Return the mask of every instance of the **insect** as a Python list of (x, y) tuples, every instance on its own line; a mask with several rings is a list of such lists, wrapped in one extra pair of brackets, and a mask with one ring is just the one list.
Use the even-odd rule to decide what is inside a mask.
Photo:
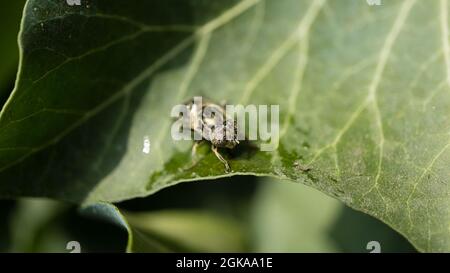
[(231, 170), (229, 164), (219, 152), (218, 148), (234, 149), (239, 143), (237, 136), (237, 126), (234, 117), (227, 117), (224, 105), (217, 104), (208, 100), (203, 100), (199, 105), (194, 98), (185, 103), (188, 111), (189, 127), (194, 133), (201, 136), (201, 140), (197, 140), (193, 145), (191, 155), (195, 156), (198, 145), (204, 140), (211, 142), (211, 149), (219, 160), (225, 165), (226, 173)]

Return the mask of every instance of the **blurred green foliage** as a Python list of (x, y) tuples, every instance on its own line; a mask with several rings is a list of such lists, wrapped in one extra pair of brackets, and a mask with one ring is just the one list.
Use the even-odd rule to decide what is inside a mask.
[[(166, 189), (149, 197), (135, 199), (117, 204), (118, 208), (124, 213), (131, 226), (140, 229), (140, 235), (134, 237), (135, 251), (229, 252), (238, 251), (265, 252), (370, 252), (365, 248), (369, 241), (380, 241), (382, 252), (414, 252), (413, 247), (399, 234), (381, 222), (363, 213), (352, 210), (338, 201), (304, 185), (245, 176), (196, 183), (183, 183)], [(70, 241), (80, 241), (82, 252), (125, 252), (127, 244), (127, 231), (116, 225), (81, 215), (76, 206), (43, 199), (24, 199), (19, 201), (2, 201), (0, 218), (5, 219), (0, 225), (1, 235), (1, 251), (16, 252), (69, 252), (65, 245)], [(153, 249), (148, 248), (149, 244), (148, 240), (152, 241)], [(224, 227), (230, 228), (228, 233)]]

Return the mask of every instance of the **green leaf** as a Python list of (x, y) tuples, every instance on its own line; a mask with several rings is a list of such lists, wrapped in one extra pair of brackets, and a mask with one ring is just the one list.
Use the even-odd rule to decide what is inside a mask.
[[(52, 197), (76, 202), (117, 201), (148, 195), (176, 183), (244, 174), (278, 177), (307, 184), (341, 200), (351, 207), (377, 217), (403, 234), (421, 251), (450, 251), (450, 213), (448, 167), (450, 159), (450, 92), (450, 57), (448, 35), (448, 1), (387, 1), (380, 6), (369, 6), (363, 1), (342, 2), (338, 1), (257, 0), (227, 1), (127, 1), (93, 1), (78, 7), (54, 0), (29, 0), (26, 6), (21, 35), (21, 66), (16, 87), (0, 116), (0, 194), (6, 198), (27, 195)], [(225, 100), (233, 104), (280, 104), (280, 145), (274, 153), (241, 148), (235, 155), (224, 153), (234, 172), (227, 174), (218, 159), (204, 147), (198, 164), (191, 168), (190, 143), (175, 143), (170, 136), (170, 109), (193, 95), (203, 95), (217, 101)], [(151, 153), (141, 152), (145, 135), (151, 140)]]
[(1, 59), (0, 68), (0, 108), (1, 108), (9, 95), (11, 91), (10, 81), (14, 80), (15, 73), (17, 66), (19, 55), (17, 41), (17, 34), (19, 30), (20, 20), (25, 0), (17, 0), (15, 1), (8, 1), (3, 4), (0, 13), (0, 18), (2, 18), (2, 23), (0, 26), (0, 32), (2, 36), (2, 41), (0, 44), (0, 61)]
[(84, 214), (109, 221), (123, 228), (128, 234), (127, 252), (241, 252), (245, 250), (245, 244), (242, 233), (239, 226), (231, 220), (214, 215), (209, 212), (172, 210), (152, 212), (139, 212), (141, 213), (122, 212), (112, 204), (104, 203), (97, 203), (85, 207), (81, 210)]
[(413, 247), (400, 235), (379, 221), (367, 215), (348, 208), (340, 202), (323, 194), (316, 190), (303, 185), (265, 179), (254, 200), (250, 214), (252, 230), (251, 234), (253, 243), (252, 250), (258, 252), (349, 252), (368, 253), (367, 244), (372, 241), (379, 242), (381, 252), (414, 252)]
[(79, 251), (84, 253), (97, 252), (124, 252), (127, 240), (127, 234), (123, 232), (122, 228), (94, 219), (87, 218), (80, 215), (78, 206), (74, 206), (66, 203), (39, 198), (26, 198), (18, 200), (15, 207), (9, 209), (9, 213), (4, 209), (8, 207), (8, 203), (4, 201), (1, 202), (0, 216), (3, 220), (0, 226), (2, 233), (0, 248), (0, 252), (27, 253), (31, 252), (36, 253), (70, 253), (73, 249), (68, 242), (77, 242), (81, 245)]
[(54, 223), (55, 219), (67, 211), (68, 207), (66, 204), (50, 200), (40, 199), (24, 199), (18, 201), (17, 207), (14, 211), (11, 217), (10, 224), (11, 242), (9, 248), (9, 252), (19, 253), (20, 252), (63, 252), (68, 241), (67, 237), (61, 227)]

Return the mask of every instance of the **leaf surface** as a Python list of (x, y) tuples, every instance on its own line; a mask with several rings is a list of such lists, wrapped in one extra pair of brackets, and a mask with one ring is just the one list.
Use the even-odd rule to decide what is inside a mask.
[[(142, 1), (89, 1), (80, 6), (67, 6), (63, 0), (30, 0), (26, 5), (21, 37), (21, 66), (16, 87), (0, 116), (0, 192), (2, 197), (31, 196), (48, 196), (75, 202), (118, 201), (151, 194), (175, 183), (243, 174), (277, 177), (307, 184), (387, 223), (407, 237), (421, 251), (450, 251), (450, 216), (448, 167), (450, 160), (450, 56), (447, 1), (389, 1), (380, 6), (369, 6), (362, 0), (344, 4), (337, 1), (256, 0), (228, 1)], [(280, 143), (275, 153), (241, 148), (237, 153), (225, 154), (234, 172), (226, 174), (222, 164), (205, 146), (200, 149), (201, 160), (192, 167), (189, 142), (175, 142), (170, 135), (171, 124), (170, 111), (173, 106), (195, 95), (202, 95), (217, 101), (225, 100), (230, 104), (280, 105)], [(141, 152), (145, 136), (151, 140), (150, 154)]]

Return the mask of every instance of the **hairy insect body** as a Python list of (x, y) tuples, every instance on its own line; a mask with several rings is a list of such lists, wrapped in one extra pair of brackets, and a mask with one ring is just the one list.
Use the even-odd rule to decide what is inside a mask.
[(229, 164), (218, 151), (217, 148), (226, 148), (231, 149), (235, 148), (238, 144), (236, 123), (234, 117), (228, 117), (223, 106), (209, 101), (205, 101), (199, 104), (194, 100), (190, 100), (186, 105), (188, 110), (189, 118), (189, 124), (190, 128), (197, 137), (193, 137), (198, 140), (194, 145), (193, 150), (193, 154), (194, 154), (199, 141), (203, 140), (209, 141), (211, 143), (213, 151), (219, 160), (223, 162), (227, 171), (230, 170)]

